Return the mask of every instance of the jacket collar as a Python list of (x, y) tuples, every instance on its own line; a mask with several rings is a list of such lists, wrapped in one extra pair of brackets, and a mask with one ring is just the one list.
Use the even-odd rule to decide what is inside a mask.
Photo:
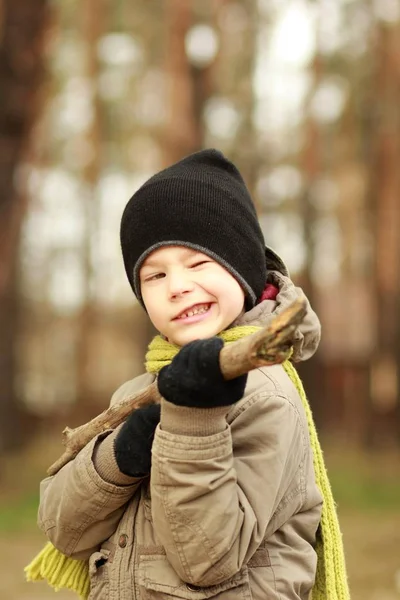
[(267, 326), (279, 314), (300, 297), (306, 298), (306, 313), (302, 322), (295, 332), (293, 338), (293, 351), (292, 360), (296, 362), (309, 359), (316, 351), (320, 342), (321, 332), (321, 327), (320, 322), (316, 314), (311, 307), (309, 302), (301, 288), (295, 286), (291, 279), (277, 271), (270, 271), (268, 274), (268, 282), (278, 287), (279, 291), (275, 300), (264, 300), (253, 308), (236, 319), (232, 326), (246, 325), (261, 326)]

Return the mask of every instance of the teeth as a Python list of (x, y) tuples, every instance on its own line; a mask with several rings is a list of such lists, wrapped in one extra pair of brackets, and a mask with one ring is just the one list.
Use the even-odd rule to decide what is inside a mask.
[(183, 313), (180, 317), (180, 318), (184, 318), (193, 316), (197, 314), (202, 314), (208, 311), (209, 307), (209, 305), (203, 305), (194, 308), (186, 313)]

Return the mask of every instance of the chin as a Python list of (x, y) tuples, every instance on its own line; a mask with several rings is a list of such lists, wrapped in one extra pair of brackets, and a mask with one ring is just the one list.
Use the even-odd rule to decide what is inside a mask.
[(184, 346), (193, 341), (197, 340), (210, 338), (219, 334), (220, 330), (215, 331), (214, 329), (210, 330), (206, 331), (196, 332), (194, 331), (180, 336), (169, 338), (172, 342), (180, 346)]

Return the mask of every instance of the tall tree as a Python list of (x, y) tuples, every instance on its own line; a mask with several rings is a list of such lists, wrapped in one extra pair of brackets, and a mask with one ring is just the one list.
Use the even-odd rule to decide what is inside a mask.
[(82, 173), (87, 194), (84, 203), (85, 234), (83, 243), (82, 254), (85, 287), (84, 298), (79, 320), (78, 346), (76, 352), (77, 380), (77, 393), (79, 410), (83, 413), (87, 410), (91, 410), (93, 402), (89, 374), (91, 350), (91, 341), (96, 319), (96, 308), (94, 304), (92, 285), (93, 280), (92, 247), (95, 232), (97, 228), (98, 214), (98, 206), (96, 202), (96, 196), (102, 165), (101, 146), (102, 142), (101, 117), (101, 106), (99, 94), (99, 62), (97, 50), (99, 40), (103, 31), (103, 18), (104, 4), (95, 0), (86, 0), (81, 4), (82, 26), (82, 35), (86, 51), (86, 59), (85, 72), (92, 95), (91, 100), (93, 115), (86, 136), (91, 153)]
[(377, 443), (395, 436), (396, 412), (400, 412), (400, 371), (399, 367), (400, 351), (400, 319), (399, 312), (400, 290), (400, 238), (398, 233), (400, 225), (400, 213), (399, 202), (400, 184), (399, 161), (400, 157), (399, 64), (400, 49), (399, 38), (399, 26), (391, 26), (378, 22), (376, 31), (375, 80), (375, 88), (380, 90), (375, 99), (374, 113), (375, 119), (373, 130), (370, 176), (371, 194), (371, 207), (374, 213), (375, 261), (375, 292), (377, 315), (377, 341), (376, 352), (372, 359), (371, 390), (374, 413), (369, 442)]
[[(167, 80), (167, 113), (162, 146), (165, 164), (170, 164), (188, 154), (202, 148), (204, 141), (204, 135), (203, 112), (205, 104), (212, 92), (213, 85), (212, 78), (213, 60), (205, 64), (197, 64), (195, 58), (188, 53), (186, 42), (191, 29), (198, 20), (196, 8), (193, 4), (184, 0), (172, 0), (165, 4), (166, 42), (166, 56), (165, 69)], [(207, 10), (207, 16), (212, 24), (216, 15), (215, 10)]]
[(166, 39), (166, 60), (167, 88), (167, 120), (165, 130), (164, 146), (165, 164), (172, 163), (198, 148), (200, 142), (199, 138), (198, 125), (194, 117), (194, 104), (193, 83), (189, 61), (185, 49), (185, 40), (193, 18), (193, 6), (184, 0), (173, 0), (165, 5)]
[(40, 104), (40, 86), (44, 73), (44, 37), (48, 22), (48, 0), (2, 0), (2, 18), (0, 26), (0, 225), (0, 452), (11, 448), (21, 441), (20, 415), (15, 390), (15, 361), (14, 344), (17, 322), (17, 260), (20, 231), (25, 209), (24, 197), (18, 185), (18, 168), (26, 155), (30, 135)]

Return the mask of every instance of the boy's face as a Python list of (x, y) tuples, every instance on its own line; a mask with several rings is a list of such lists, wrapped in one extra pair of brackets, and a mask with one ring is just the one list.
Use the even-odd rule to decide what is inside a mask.
[(154, 251), (145, 260), (140, 270), (140, 281), (142, 297), (149, 316), (155, 328), (171, 342), (183, 346), (196, 339), (205, 339), (216, 335), (228, 327), (244, 310), (245, 294), (236, 279), (218, 263), (203, 253), (181, 246), (167, 246)]

